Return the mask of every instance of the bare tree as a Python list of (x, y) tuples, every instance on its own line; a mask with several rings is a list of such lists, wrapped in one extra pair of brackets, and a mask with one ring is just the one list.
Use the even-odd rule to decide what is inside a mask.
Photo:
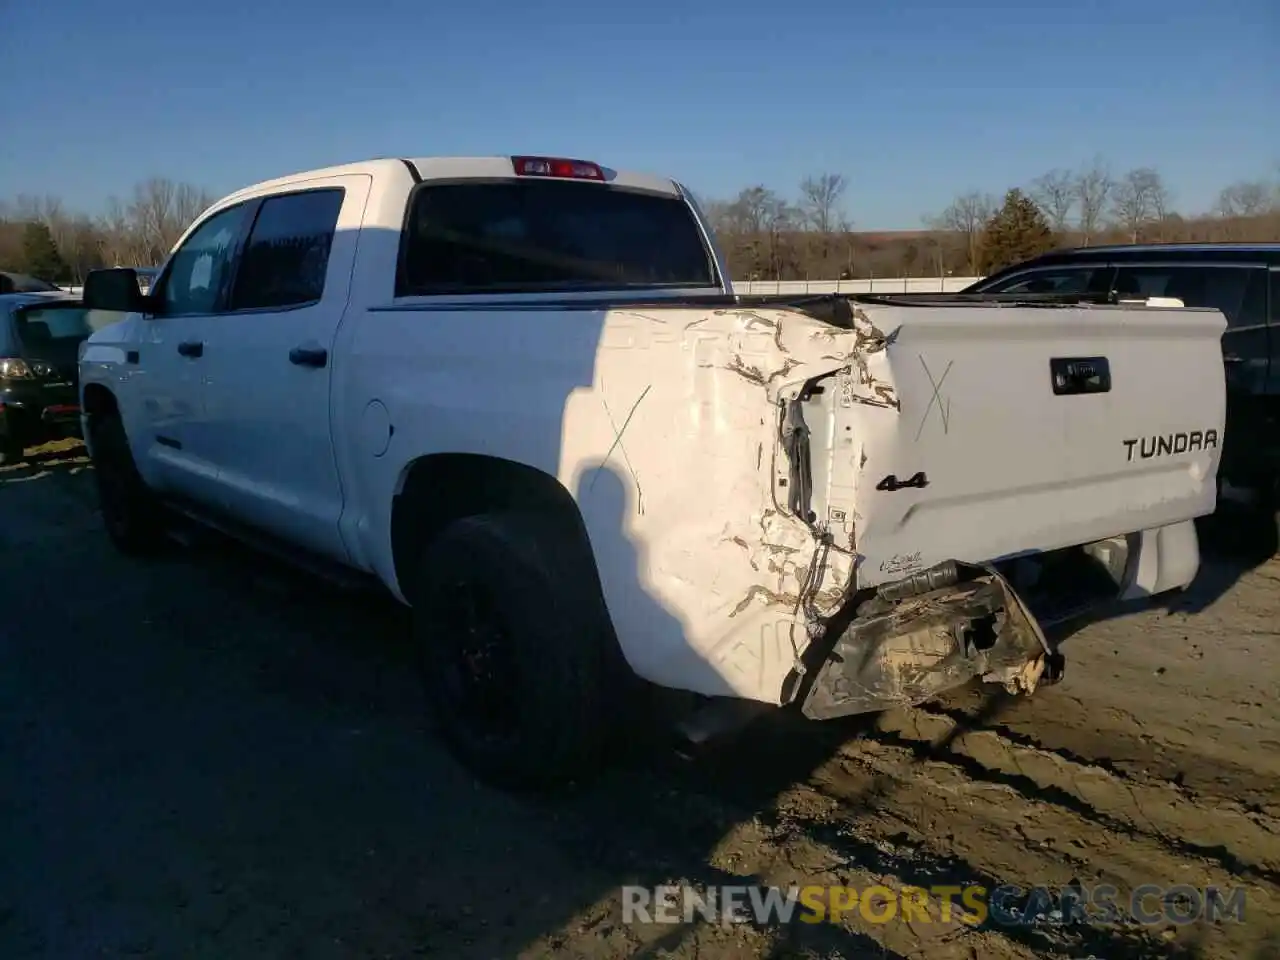
[(840, 218), (839, 204), (847, 185), (846, 178), (842, 174), (824, 173), (819, 175), (806, 177), (800, 182), (800, 199), (796, 209), (799, 223), (808, 234), (803, 239), (807, 252), (804, 274), (807, 280), (810, 273), (809, 264), (821, 272), (826, 272), (831, 251), (833, 235)]
[(1247, 217), (1260, 215), (1269, 212), (1273, 204), (1272, 189), (1267, 183), (1259, 181), (1243, 181), (1228, 186), (1220, 192), (1217, 202), (1217, 212), (1224, 217)]
[(33, 207), (36, 219), (47, 227), (62, 259), (68, 267), (71, 282), (80, 283), (88, 270), (98, 264), (97, 242), (93, 235), (92, 224), (86, 217), (69, 212), (59, 197), (47, 195), (35, 202)]
[(770, 232), (791, 213), (785, 201), (772, 190), (762, 185), (756, 185), (742, 190), (732, 203), (734, 218), (742, 223), (747, 230), (758, 233)]
[(737, 224), (735, 218), (735, 212), (731, 201), (710, 200), (701, 202), (700, 206), (712, 230), (719, 236), (725, 237), (736, 232)]
[(42, 203), (41, 199), (29, 194), (18, 194), (13, 200), (9, 208), (12, 219), (18, 222), (39, 222)]
[(839, 215), (839, 205), (847, 186), (846, 178), (842, 174), (825, 173), (817, 176), (804, 178), (800, 185), (801, 198), (800, 209), (806, 225), (817, 232), (825, 235), (834, 232)]
[(135, 219), (130, 205), (113, 196), (108, 199), (105, 211), (99, 221), (99, 249), (102, 260), (107, 266), (144, 266), (153, 264), (146, 242)]
[(945, 253), (941, 237), (936, 233), (925, 234), (921, 244), (925, 258), (925, 268), (928, 275), (940, 278), (945, 277)]
[(799, 213), (773, 191), (761, 184), (743, 189), (731, 202), (710, 205), (716, 232), (730, 238), (728, 254), (735, 262), (745, 264), (749, 279), (780, 276), (783, 257), (783, 235), (799, 223)]
[(857, 246), (857, 235), (853, 231), (853, 221), (842, 213), (838, 215), (837, 230), (843, 240), (845, 266), (840, 271), (841, 278), (853, 279), (855, 275), (855, 254)]
[(163, 259), (187, 227), (212, 201), (206, 193), (188, 184), (180, 184), (163, 177), (153, 177), (136, 186), (129, 210), (140, 240), (145, 244), (147, 262), (156, 263)]
[(965, 244), (967, 268), (972, 276), (980, 271), (982, 235), (988, 221), (998, 206), (996, 199), (990, 195), (975, 191), (971, 191), (960, 196), (938, 216), (931, 221), (935, 228), (962, 235)]
[(1114, 184), (1106, 164), (1101, 158), (1096, 158), (1075, 176), (1075, 196), (1079, 211), (1079, 224), (1083, 244), (1087, 246), (1100, 230)]
[(1075, 178), (1069, 170), (1053, 169), (1032, 182), (1030, 193), (1031, 197), (1043, 213), (1054, 231), (1060, 234), (1067, 231), (1072, 213), (1078, 200)]
[(1162, 221), (1168, 214), (1169, 200), (1168, 193), (1158, 172), (1149, 166), (1128, 171), (1112, 189), (1112, 208), (1117, 222), (1123, 227), (1131, 242), (1135, 244), (1139, 240), (1143, 227), (1150, 223)]

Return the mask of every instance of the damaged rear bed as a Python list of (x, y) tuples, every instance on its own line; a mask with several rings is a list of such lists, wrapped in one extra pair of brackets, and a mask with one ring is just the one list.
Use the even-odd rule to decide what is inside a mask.
[[(806, 715), (828, 717), (923, 701), (976, 678), (1026, 692), (1063, 672), (1040, 624), (1066, 587), (1058, 573), (1067, 552), (1090, 568), (1098, 599), (1147, 595), (1186, 586), (1199, 566), (1193, 518), (1212, 512), (1225, 398), (1218, 340), (1225, 322), (1217, 311), (943, 296), (731, 300), (714, 303), (618, 307), (608, 311), (593, 389), (573, 398), (566, 407), (567, 479), (579, 488), (583, 464), (605, 449), (629, 492), (626, 537), (643, 558), (636, 578), (633, 558), (596, 550), (607, 601), (628, 661), (638, 674), (660, 685), (775, 704), (800, 701)], [(588, 485), (578, 499), (590, 531), (601, 522)]]

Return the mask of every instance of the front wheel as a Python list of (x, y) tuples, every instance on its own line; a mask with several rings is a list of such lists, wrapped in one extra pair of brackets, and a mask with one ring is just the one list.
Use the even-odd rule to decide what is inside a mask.
[(129, 555), (149, 555), (158, 552), (166, 541), (161, 506), (137, 470), (121, 420), (114, 414), (95, 419), (91, 425), (92, 461), (101, 511), (108, 535), (118, 550)]
[(455, 522), (430, 544), (423, 556), (412, 601), (415, 641), (420, 654), (425, 691), (441, 735), (453, 753), (480, 779), (504, 788), (551, 787), (589, 774), (601, 759), (620, 706), (617, 691), (621, 688), (616, 641), (584, 550), (575, 537), (541, 516), (509, 513), (468, 517)]
[(0, 466), (12, 465), (21, 462), (24, 458), (24, 447), (20, 442), (9, 436), (0, 436)]

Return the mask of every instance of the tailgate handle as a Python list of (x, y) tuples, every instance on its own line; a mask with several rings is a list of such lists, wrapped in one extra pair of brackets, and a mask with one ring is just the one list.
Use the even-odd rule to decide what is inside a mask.
[(1072, 395), (1106, 393), (1111, 391), (1111, 378), (1108, 359), (1104, 357), (1081, 357), (1079, 358), (1051, 358), (1050, 363), (1053, 391), (1055, 395)]

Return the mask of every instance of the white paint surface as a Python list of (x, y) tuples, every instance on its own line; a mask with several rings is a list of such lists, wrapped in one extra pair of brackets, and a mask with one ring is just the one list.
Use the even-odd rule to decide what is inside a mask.
[[(394, 266), (410, 177), (401, 162), (375, 161), (258, 185), (221, 202), (335, 182), (349, 186), (321, 304), (268, 317), (204, 319), (221, 360), (200, 379), (167, 377), (168, 415), (191, 444), (179, 454), (157, 444), (145, 411), (154, 399), (151, 373), (174, 348), (163, 321), (133, 317), (94, 336), (82, 361), (82, 383), (100, 383), (117, 393), (140, 469), (157, 486), (215, 500), (257, 526), (378, 576), (398, 595), (390, 537), (392, 499), (413, 461), (428, 454), (465, 452), (515, 460), (553, 476), (574, 496), (585, 520), (624, 653), (637, 673), (661, 685), (776, 703), (796, 652), (809, 641), (795, 601), (816, 547), (809, 529), (786, 513), (777, 407), (808, 378), (847, 371), (828, 382), (830, 404), (810, 410), (817, 503), (835, 538), (816, 601), (819, 612), (832, 613), (847, 586), (879, 583), (947, 559), (979, 561), (1143, 531), (1131, 591), (1153, 592), (1184, 584), (1195, 572), (1199, 554), (1184, 521), (1214, 509), (1217, 448), (1129, 462), (1125, 440), (1189, 431), (1223, 430), (1224, 396), (1219, 340), (1225, 322), (1217, 311), (1109, 307), (867, 306), (853, 330), (840, 330), (788, 309), (538, 307), (546, 298), (394, 298)], [(1049, 357), (1108, 356), (1115, 385), (1110, 394), (1057, 398), (1050, 389)], [(307, 340), (326, 346), (333, 361), (323, 370), (289, 364), (289, 345)], [(368, 410), (381, 402), (393, 433), (378, 457)], [(882, 477), (927, 473), (926, 488), (877, 491)], [(125, 347), (143, 353), (134, 368), (119, 362)], [(468, 167), (445, 163), (451, 177)]]

